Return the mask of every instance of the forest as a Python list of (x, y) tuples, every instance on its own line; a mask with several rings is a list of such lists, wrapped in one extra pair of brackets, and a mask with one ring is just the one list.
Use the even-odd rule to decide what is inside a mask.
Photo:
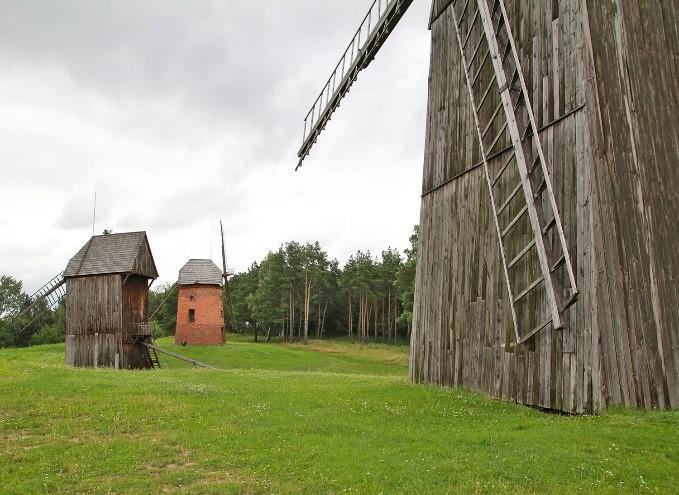
[[(411, 328), (417, 253), (418, 229), (416, 225), (410, 238), (410, 246), (402, 253), (389, 247), (378, 256), (359, 250), (342, 266), (326, 252), (318, 242), (311, 243), (287, 242), (258, 262), (254, 263), (246, 270), (229, 278), (229, 290), (233, 311), (225, 304), (224, 312), (227, 331), (253, 335), (255, 339), (307, 342), (309, 338), (344, 337), (364, 343), (371, 341), (388, 342), (408, 339)], [(63, 342), (65, 330), (65, 300), (54, 309), (39, 303), (17, 321), (10, 317), (29, 305), (31, 296), (24, 292), (22, 282), (8, 274), (0, 277), (0, 347), (18, 347)], [(165, 284), (150, 291), (149, 312), (156, 337), (173, 335), (176, 323), (177, 293), (175, 284)]]
[[(365, 343), (369, 341), (396, 341), (408, 338), (411, 327), (417, 254), (418, 230), (416, 225), (410, 238), (410, 246), (403, 253), (391, 248), (384, 250), (379, 258), (360, 250), (353, 254), (341, 268), (337, 260), (331, 259), (319, 243), (287, 242), (258, 262), (253, 263), (246, 271), (239, 273), (228, 279), (233, 315), (225, 304), (226, 327), (231, 331), (235, 320), (236, 332), (266, 339), (276, 337), (288, 342), (297, 340), (305, 342), (310, 338), (337, 337), (343, 336)], [(176, 322), (177, 293), (173, 284), (168, 284), (152, 292), (150, 305), (155, 335), (162, 336), (173, 334)]]

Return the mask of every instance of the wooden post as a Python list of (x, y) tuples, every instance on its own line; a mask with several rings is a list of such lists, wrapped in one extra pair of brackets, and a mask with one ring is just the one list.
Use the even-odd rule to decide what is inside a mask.
[(93, 367), (96, 368), (98, 367), (98, 360), (99, 334), (95, 332), (94, 336), (95, 342), (94, 341), (93, 362)]

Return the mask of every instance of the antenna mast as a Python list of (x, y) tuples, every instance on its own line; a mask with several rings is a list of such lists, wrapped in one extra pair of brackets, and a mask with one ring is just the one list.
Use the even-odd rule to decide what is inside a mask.
[(92, 231), (92, 236), (94, 236), (95, 231), (96, 213), (97, 193), (97, 184), (95, 181), (94, 199), (93, 210)]
[(237, 332), (236, 322), (230, 293), (230, 289), (228, 281), (228, 275), (226, 259), (224, 237), (222, 221), (220, 219), (220, 226), (222, 246), (223, 277), (224, 281), (225, 300), (227, 309), (229, 313), (230, 317), (230, 324), (234, 333)]

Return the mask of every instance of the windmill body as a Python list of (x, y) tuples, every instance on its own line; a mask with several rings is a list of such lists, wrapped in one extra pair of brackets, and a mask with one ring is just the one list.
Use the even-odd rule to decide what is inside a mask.
[[(671, 187), (679, 181), (679, 123), (669, 102), (679, 102), (679, 40), (675, 32), (679, 1), (652, 0), (636, 11), (622, 0), (607, 3), (590, 0), (435, 0), (431, 8), (432, 46), (420, 224), (420, 241), (410, 358), (411, 381), (472, 389), (506, 400), (574, 413), (597, 412), (616, 404), (648, 408), (679, 408), (679, 318), (676, 281), (679, 277), (676, 219), (679, 214), (679, 198)], [(337, 106), (334, 101), (347, 95), (325, 84), (326, 99), (317, 99), (306, 120), (300, 159), (304, 159)], [(360, 53), (376, 54), (369, 40)], [(657, 36), (645, 37), (645, 26), (652, 26)], [(382, 10), (396, 2), (378, 2)]]
[(222, 295), (222, 272), (210, 259), (191, 259), (180, 269), (178, 282), (179, 287), (175, 339), (176, 343), (182, 345), (220, 345), (224, 343), (225, 337), (224, 317)]
[(72, 366), (132, 369), (155, 367), (144, 343), (152, 342), (151, 328), (148, 323), (148, 302), (149, 282), (159, 277), (145, 232), (93, 236), (69, 262), (63, 274), (66, 288), (66, 340), (65, 363)]

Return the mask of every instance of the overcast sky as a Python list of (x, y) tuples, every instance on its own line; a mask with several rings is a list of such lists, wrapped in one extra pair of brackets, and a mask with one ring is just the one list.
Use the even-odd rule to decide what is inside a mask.
[(363, 72), (298, 173), (294, 169), (306, 111), (368, 7), (371, 0), (0, 0), (0, 273), (16, 276), (30, 291), (61, 270), (91, 234), (95, 185), (97, 191), (96, 234), (108, 227), (115, 232), (147, 230), (162, 282), (173, 282), (181, 265), (190, 257), (219, 257), (219, 218), (224, 221), (229, 264), (239, 272), (287, 240), (318, 241), (341, 263), (358, 248), (378, 254), (384, 247), (407, 247), (409, 234), (419, 215), (429, 53), (428, 0), (416, 0), (368, 70)]

